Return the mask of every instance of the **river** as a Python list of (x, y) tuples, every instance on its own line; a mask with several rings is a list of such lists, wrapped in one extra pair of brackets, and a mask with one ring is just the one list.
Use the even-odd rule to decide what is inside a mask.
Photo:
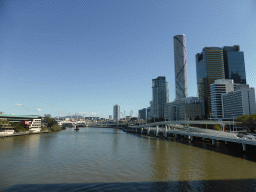
[(255, 157), (245, 156), (239, 151), (233, 150), (232, 146), (228, 147), (221, 143), (217, 143), (214, 147), (207, 143), (195, 142), (179, 139), (176, 141), (172, 138), (165, 139), (161, 137), (157, 138), (152, 136), (131, 134), (118, 129), (106, 128), (81, 128), (77, 132), (70, 128), (57, 133), (39, 134), (4, 138), (0, 138), (0, 190), (13, 191), (256, 191), (256, 166)]

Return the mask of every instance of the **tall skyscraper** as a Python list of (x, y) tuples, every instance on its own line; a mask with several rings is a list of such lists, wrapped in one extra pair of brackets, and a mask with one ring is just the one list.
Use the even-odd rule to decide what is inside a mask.
[(114, 121), (118, 122), (120, 119), (120, 106), (116, 104), (113, 108), (113, 117)]
[(196, 56), (196, 65), (197, 79), (197, 83), (198, 97), (203, 100), (205, 109), (205, 115), (208, 119), (211, 115), (211, 99), (210, 88), (210, 84), (214, 83), (215, 80), (220, 79), (225, 79), (224, 62), (223, 53), (223, 49), (218, 47), (205, 47), (202, 52), (203, 53), (198, 53)]
[(181, 100), (182, 98), (186, 98), (188, 97), (188, 93), (187, 74), (187, 58), (186, 41), (186, 37), (183, 33), (182, 35), (177, 35), (173, 37), (174, 41), (174, 52), (175, 72), (175, 82), (176, 96), (176, 100)]
[(246, 84), (245, 64), (244, 61), (244, 54), (241, 50), (240, 52), (240, 46), (236, 45), (234, 46), (224, 46), (223, 51), (224, 59), (225, 75), (225, 79), (233, 79), (234, 81), (234, 83), (245, 84)]
[(168, 82), (166, 82), (165, 77), (158, 76), (160, 77), (157, 78), (152, 80), (152, 84), (153, 100), (152, 104), (153, 106), (153, 110), (151, 116), (153, 118), (165, 118), (164, 115), (164, 109), (165, 103), (168, 103), (169, 101), (168, 84)]

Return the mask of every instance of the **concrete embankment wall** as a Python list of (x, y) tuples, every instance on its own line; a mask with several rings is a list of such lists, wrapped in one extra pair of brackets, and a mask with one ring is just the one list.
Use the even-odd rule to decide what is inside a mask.
[(50, 133), (49, 132), (49, 131), (36, 132), (32, 133), (28, 131), (24, 132), (17, 132), (13, 134), (4, 134), (3, 132), (1, 133), (0, 131), (0, 138), (3, 137), (8, 137), (19, 136), (33, 134)]

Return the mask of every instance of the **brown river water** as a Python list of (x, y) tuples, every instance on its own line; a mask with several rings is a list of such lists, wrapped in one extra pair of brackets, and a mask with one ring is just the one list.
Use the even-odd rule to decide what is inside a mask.
[(0, 190), (11, 191), (256, 191), (256, 159), (253, 148), (248, 153), (243, 153), (238, 145), (226, 145), (222, 143), (217, 143), (214, 147), (208, 142), (195, 141), (193, 142), (180, 138), (176, 140), (173, 138), (167, 138), (150, 136), (123, 132), (121, 129), (107, 128), (81, 128), (78, 132), (68, 127), (68, 129), (57, 133), (39, 134), (4, 138), (0, 138)]

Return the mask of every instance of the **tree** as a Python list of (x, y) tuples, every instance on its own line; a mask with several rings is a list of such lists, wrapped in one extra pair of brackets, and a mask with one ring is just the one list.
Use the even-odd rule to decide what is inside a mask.
[(254, 115), (245, 115), (237, 117), (238, 118), (234, 121), (238, 122), (238, 125), (246, 128), (251, 132), (254, 132), (256, 127), (256, 114), (252, 114)]
[(26, 131), (28, 130), (22, 126), (21, 125), (16, 123), (10, 122), (11, 126), (15, 128), (13, 129), (17, 132), (21, 132)]
[(221, 125), (215, 124), (214, 124), (212, 128), (215, 130), (220, 131), (222, 131), (221, 127), (219, 126)]
[(44, 117), (45, 125), (48, 126), (46, 127), (51, 129), (54, 125), (58, 125), (57, 121), (53, 118), (52, 118), (50, 114), (45, 114), (45, 119)]

